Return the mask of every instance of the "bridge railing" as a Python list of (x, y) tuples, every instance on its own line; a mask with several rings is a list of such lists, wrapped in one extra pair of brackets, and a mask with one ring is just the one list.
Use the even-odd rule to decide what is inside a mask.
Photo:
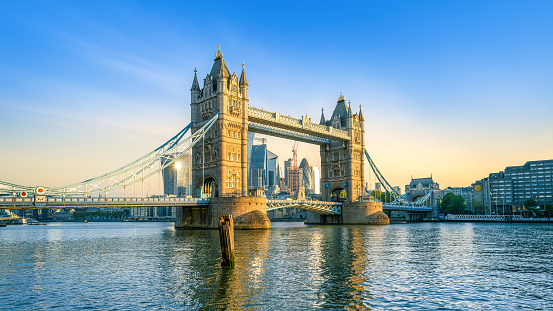
[[(85, 197), (87, 198), (67, 197), (45, 197), (39, 203), (44, 204), (46, 209), (49, 205), (54, 207), (61, 205), (67, 206), (90, 205), (116, 205), (120, 203), (123, 205), (131, 205), (134, 203), (152, 205), (150, 204), (163, 203), (165, 205), (169, 203), (195, 204), (209, 204), (209, 198), (197, 198), (175, 197), (137, 197), (97, 198)], [(0, 200), (0, 206), (33, 206), (36, 200), (32, 197), (23, 198), (19, 197), (2, 197)]]
[(340, 202), (323, 201), (311, 200), (291, 200), (268, 199), (266, 204), (307, 204), (316, 205), (314, 204), (323, 205), (331, 205), (340, 206), (343, 204)]
[(339, 138), (346, 140), (351, 139), (348, 131), (337, 129), (330, 126), (326, 126), (311, 122), (307, 117), (301, 119), (297, 119), (292, 117), (282, 115), (276, 112), (272, 112), (257, 108), (249, 106), (248, 109), (248, 114), (250, 117), (265, 120), (274, 123), (284, 124), (291, 128), (295, 128), (309, 131), (327, 136)]

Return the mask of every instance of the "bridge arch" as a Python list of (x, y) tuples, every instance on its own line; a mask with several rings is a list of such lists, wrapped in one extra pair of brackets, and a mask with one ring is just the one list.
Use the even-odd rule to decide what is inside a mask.
[(341, 187), (338, 187), (331, 190), (331, 201), (336, 202), (342, 202), (347, 201), (347, 193), (346, 189)]
[(218, 194), (218, 190), (217, 183), (215, 178), (211, 176), (206, 176), (201, 186), (201, 196), (204, 197), (216, 197)]

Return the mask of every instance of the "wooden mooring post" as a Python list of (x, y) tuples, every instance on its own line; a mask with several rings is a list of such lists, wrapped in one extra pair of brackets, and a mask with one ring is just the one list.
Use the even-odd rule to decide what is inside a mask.
[(222, 216), (219, 218), (218, 225), (219, 230), (220, 240), (222, 259), (221, 265), (224, 266), (234, 267), (234, 229), (233, 218), (231, 214), (226, 216)]

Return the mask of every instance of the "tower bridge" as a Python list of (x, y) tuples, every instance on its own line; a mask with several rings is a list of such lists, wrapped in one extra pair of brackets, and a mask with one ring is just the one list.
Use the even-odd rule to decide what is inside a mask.
[[(378, 170), (365, 149), (364, 117), (360, 105), (357, 113), (341, 94), (329, 119), (322, 114), (318, 123), (305, 116), (298, 119), (276, 112), (266, 111), (249, 105), (248, 84), (243, 63), (240, 77), (228, 70), (222, 51), (218, 50), (211, 70), (202, 81), (201, 88), (196, 69), (191, 89), (191, 123), (164, 144), (137, 160), (118, 169), (92, 179), (62, 187), (28, 187), (0, 181), (0, 191), (13, 193), (14, 197), (0, 197), (0, 208), (34, 208), (57, 207), (64, 208), (150, 206), (173, 206), (177, 208), (175, 228), (217, 228), (217, 221), (220, 216), (233, 214), (236, 229), (266, 229), (271, 227), (266, 210), (284, 207), (296, 207), (310, 211), (305, 223), (326, 224), (389, 224), (389, 217), (383, 213), (383, 203), (365, 194), (364, 185), (365, 157), (373, 171), (386, 190), (396, 199), (387, 210), (414, 208), (423, 211), (429, 208), (408, 202), (393, 189)], [(273, 200), (247, 192), (247, 135), (248, 131), (319, 145), (321, 161), (321, 201)], [(101, 194), (135, 185), (155, 176), (186, 152), (192, 152), (192, 183), (194, 198), (87, 198), (93, 193)], [(72, 198), (76, 195), (85, 196), (80, 198)]]

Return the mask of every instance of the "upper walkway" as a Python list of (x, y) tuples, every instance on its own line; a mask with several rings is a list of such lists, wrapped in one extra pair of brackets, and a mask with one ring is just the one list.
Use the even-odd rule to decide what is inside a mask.
[(298, 119), (283, 115), (277, 112), (271, 112), (249, 106), (248, 109), (248, 131), (255, 132), (309, 143), (320, 144), (328, 144), (331, 140), (342, 141), (347, 141), (351, 139), (348, 131), (337, 129), (330, 126), (326, 126), (311, 122), (310, 118), (304, 117)]

